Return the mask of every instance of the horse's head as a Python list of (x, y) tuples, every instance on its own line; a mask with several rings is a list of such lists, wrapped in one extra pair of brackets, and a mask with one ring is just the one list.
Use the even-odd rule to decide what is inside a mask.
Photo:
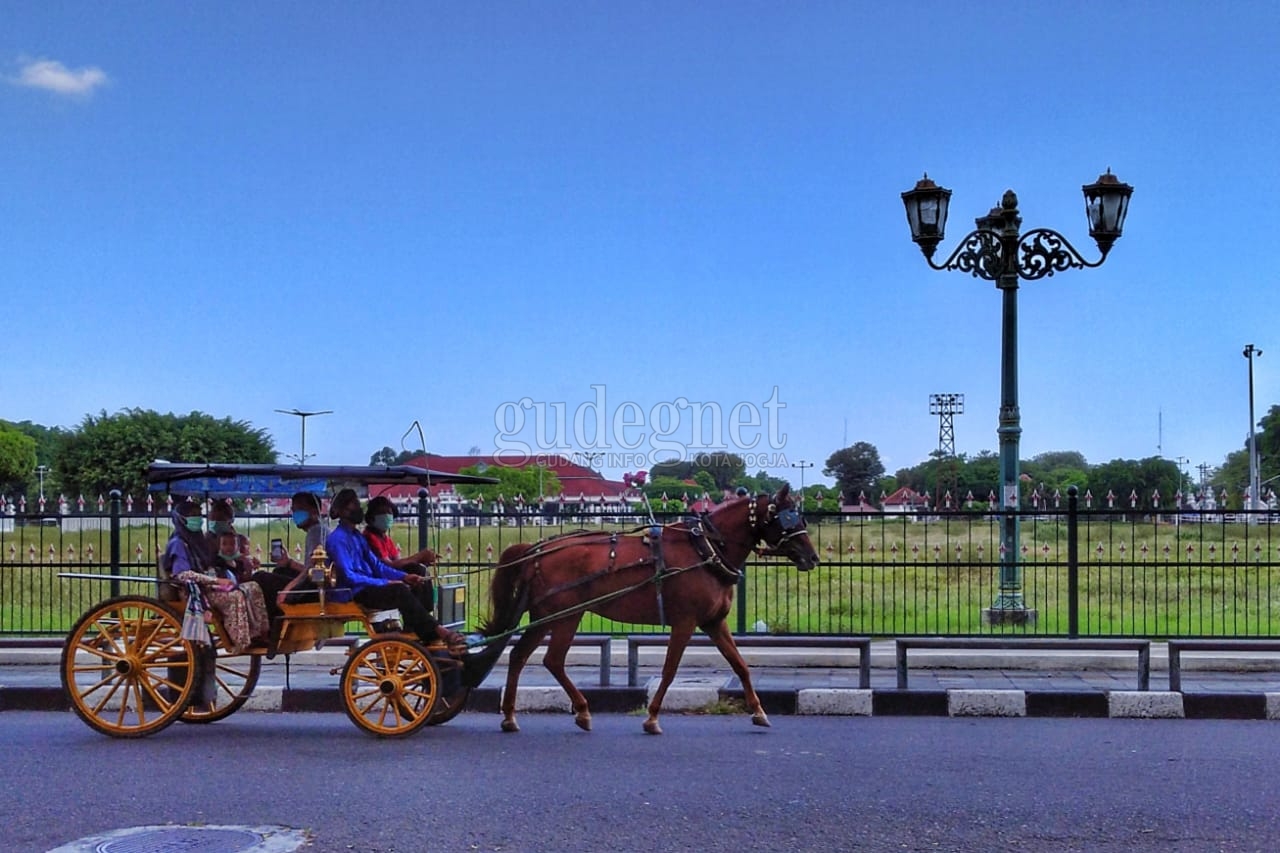
[(749, 509), (752, 525), (758, 541), (764, 541), (766, 554), (783, 556), (791, 560), (800, 571), (809, 571), (818, 565), (819, 558), (808, 535), (802, 514), (791, 497), (789, 485), (784, 485), (776, 494), (750, 498), (751, 503)]

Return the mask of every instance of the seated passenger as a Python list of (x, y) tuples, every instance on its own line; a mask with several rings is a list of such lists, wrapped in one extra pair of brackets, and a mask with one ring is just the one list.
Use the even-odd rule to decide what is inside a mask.
[(343, 489), (331, 503), (329, 516), (339, 521), (338, 527), (328, 535), (325, 546), (328, 556), (339, 573), (341, 586), (349, 588), (350, 592), (335, 590), (331, 597), (340, 602), (345, 595), (368, 609), (379, 610), (398, 609), (406, 626), (426, 644), (440, 639), (452, 645), (462, 645), (465, 641), (461, 635), (439, 624), (429, 604), (422, 600), (421, 593), (431, 594), (429, 585), (422, 576), (407, 573), (387, 564), (374, 555), (357, 527), (364, 519), (364, 513), (354, 489)]
[(237, 552), (245, 559), (237, 567), (242, 573), (238, 580), (247, 581), (258, 567), (258, 559), (251, 556), (249, 536), (237, 532), (234, 525), (235, 513), (231, 499), (225, 498), (212, 501), (209, 511), (209, 528), (206, 537), (211, 555), (217, 555), (219, 547), (219, 536), (225, 533), (231, 533), (235, 538)]
[(328, 530), (321, 516), (319, 498), (313, 493), (301, 491), (294, 494), (291, 501), (292, 523), (305, 532), (303, 558), (301, 562), (294, 560), (284, 551), (272, 571), (257, 571), (252, 578), (262, 587), (272, 624), (281, 613), (280, 604), (289, 600), (288, 593), (309, 586), (304, 569), (315, 549), (324, 545)]
[[(165, 570), (175, 580), (188, 586), (188, 617), (184, 620), (183, 637), (206, 645), (209, 641), (207, 629), (201, 634), (197, 619), (211, 608), (219, 613), (226, 631), (228, 644), (232, 653), (240, 653), (257, 642), (265, 641), (268, 624), (261, 589), (251, 581), (241, 584), (229, 573), (235, 570), (225, 559), (214, 560), (207, 550), (207, 544), (202, 532), (203, 520), (199, 504), (188, 499), (179, 503), (171, 515), (175, 528), (168, 541), (162, 560)], [(230, 535), (221, 538), (220, 551), (225, 547), (233, 561), (239, 556), (234, 537)]]
[(400, 549), (390, 534), (398, 513), (393, 502), (385, 496), (377, 496), (369, 501), (366, 511), (366, 524), (364, 530), (364, 535), (374, 555), (390, 566), (412, 574), (428, 574), (425, 567), (435, 564), (437, 558), (435, 552), (429, 548), (424, 548), (410, 555), (402, 557)]

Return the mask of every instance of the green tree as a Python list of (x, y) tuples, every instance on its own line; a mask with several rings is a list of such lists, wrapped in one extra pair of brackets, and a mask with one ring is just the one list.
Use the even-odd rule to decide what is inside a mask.
[(505, 466), (472, 465), (460, 469), (460, 473), (478, 475), (498, 479), (497, 484), (466, 484), (457, 486), (460, 495), (471, 500), (480, 499), (486, 506), (495, 503), (501, 499), (507, 507), (513, 506), (518, 496), (527, 504), (535, 504), (539, 497), (554, 497), (562, 494), (562, 484), (556, 474), (543, 466), (531, 465), (518, 468)]
[(97, 416), (87, 415), (78, 427), (62, 435), (53, 469), (69, 496), (79, 494), (88, 497), (103, 495), (116, 488), (138, 497), (146, 491), (145, 470), (150, 462), (159, 459), (181, 462), (252, 463), (274, 463), (277, 455), (271, 438), (264, 429), (256, 429), (246, 422), (220, 418), (197, 411), (182, 416), (134, 408), (109, 415), (104, 411)]
[(745, 463), (741, 457), (736, 454), (723, 451), (701, 451), (688, 460), (672, 460), (654, 465), (650, 472), (651, 478), (668, 477), (679, 480), (696, 479), (699, 472), (706, 472), (712, 477), (713, 486), (707, 490), (713, 494), (721, 490), (728, 489), (745, 475)]
[(772, 494), (777, 492), (787, 481), (781, 478), (769, 475), (764, 470), (760, 470), (754, 475), (743, 475), (730, 484), (731, 490), (735, 490), (740, 486), (746, 488), (750, 494)]
[(27, 491), (27, 484), (37, 464), (36, 440), (7, 424), (0, 424), (0, 494)]
[(825, 463), (822, 475), (835, 478), (838, 490), (844, 494), (847, 502), (851, 503), (856, 502), (860, 493), (865, 494), (869, 500), (874, 501), (878, 496), (877, 483), (885, 472), (876, 447), (868, 442), (858, 442), (832, 454)]

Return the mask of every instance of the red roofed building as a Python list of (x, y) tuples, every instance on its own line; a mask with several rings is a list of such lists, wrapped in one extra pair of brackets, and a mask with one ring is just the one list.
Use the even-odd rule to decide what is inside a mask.
[(905, 513), (913, 513), (927, 508), (927, 498), (904, 485), (882, 501), (882, 508), (884, 512)]
[[(588, 507), (609, 508), (624, 510), (633, 502), (640, 501), (640, 493), (622, 482), (607, 480), (599, 472), (573, 461), (568, 456), (546, 455), (518, 465), (495, 455), (472, 455), (450, 456), (427, 454), (409, 459), (404, 463), (446, 473), (459, 473), (463, 469), (482, 465), (489, 468), (502, 467), (522, 468), (532, 464), (540, 464), (557, 477), (561, 485), (561, 494), (547, 498)], [(414, 485), (370, 486), (370, 495), (385, 495), (400, 503), (416, 500), (419, 486)], [(459, 505), (462, 500), (451, 485), (432, 485), (429, 490), (433, 502), (439, 506)], [(524, 503), (537, 502), (539, 495), (523, 495)]]

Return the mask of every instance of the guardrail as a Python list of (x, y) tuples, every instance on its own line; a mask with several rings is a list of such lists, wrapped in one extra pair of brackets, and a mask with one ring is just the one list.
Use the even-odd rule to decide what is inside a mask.
[(962, 638), (910, 637), (896, 639), (897, 688), (903, 690), (908, 689), (908, 650), (913, 649), (924, 649), (965, 651), (982, 650), (1125, 651), (1138, 652), (1138, 689), (1143, 692), (1150, 689), (1150, 640), (1109, 640), (1055, 639), (1029, 638)]
[(1184, 652), (1265, 652), (1280, 653), (1280, 640), (1197, 639), (1175, 639), (1168, 640), (1169, 690), (1175, 692), (1182, 692), (1182, 674), (1181, 657)]
[[(861, 689), (870, 689), (870, 637), (794, 637), (749, 635), (734, 637), (735, 644), (740, 648), (857, 649), (859, 653), (859, 685)], [(627, 637), (628, 657), (628, 687), (638, 686), (639, 668), (639, 651), (641, 647), (666, 646), (669, 638), (664, 635), (633, 635)], [(689, 642), (689, 647), (706, 647), (714, 645), (711, 639), (704, 635), (694, 635)]]

